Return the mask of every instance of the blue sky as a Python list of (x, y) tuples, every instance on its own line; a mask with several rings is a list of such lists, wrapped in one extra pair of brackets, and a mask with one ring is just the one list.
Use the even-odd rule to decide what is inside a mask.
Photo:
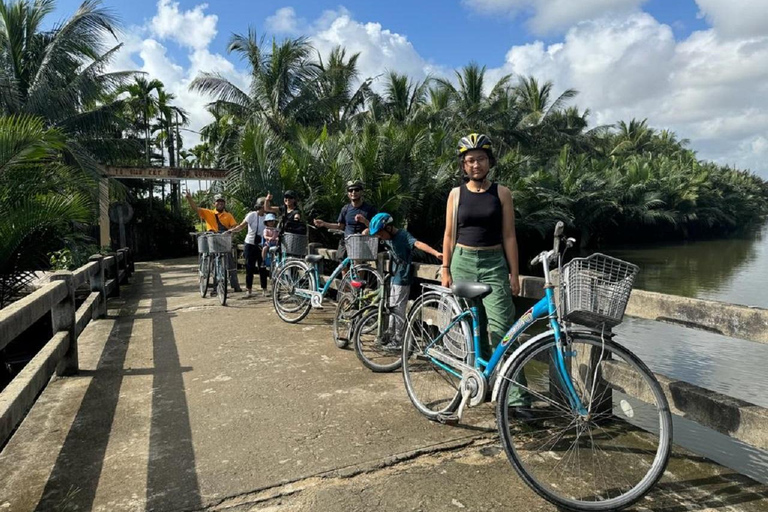
[[(491, 84), (505, 74), (528, 75), (554, 82), (556, 92), (575, 87), (580, 93), (573, 103), (590, 110), (592, 126), (645, 117), (652, 127), (673, 129), (704, 158), (750, 170), (768, 178), (768, 82), (768, 0), (424, 0), (420, 1), (384, 0), (255, 2), (242, 0), (199, 2), (191, 0), (106, 0), (103, 4), (114, 11), (123, 22), (125, 47), (114, 63), (115, 69), (138, 68), (162, 80), (192, 115), (191, 129), (197, 130), (210, 119), (204, 109), (208, 100), (188, 91), (188, 83), (201, 71), (217, 71), (245, 87), (248, 79), (241, 64), (226, 54), (226, 44), (232, 33), (245, 33), (250, 26), (260, 34), (279, 38), (306, 35), (323, 56), (338, 43), (352, 52), (360, 52), (359, 66), (363, 76), (374, 76), (392, 69), (421, 80), (429, 74), (451, 78), (454, 70), (474, 60), (488, 68), (487, 80)], [(59, 0), (52, 20), (71, 15), (80, 3), (76, 0)]]

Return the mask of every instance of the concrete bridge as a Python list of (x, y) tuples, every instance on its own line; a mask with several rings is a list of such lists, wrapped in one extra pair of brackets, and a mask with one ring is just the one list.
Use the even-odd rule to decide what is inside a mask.
[[(451, 427), (428, 422), (412, 407), (404, 391), (401, 374), (373, 374), (361, 366), (352, 352), (337, 350), (331, 340), (332, 308), (314, 312), (300, 325), (286, 325), (277, 318), (269, 299), (232, 294), (227, 308), (197, 293), (195, 260), (137, 264), (129, 283), (107, 302), (106, 315), (95, 318), (77, 333), (77, 315), (53, 303), (54, 328), (77, 340), (75, 358), (64, 342), (58, 359), (49, 359), (62, 375), (40, 385), (43, 389), (0, 453), (0, 511), (153, 510), (301, 511), (412, 510), (490, 510), (555, 511), (517, 478), (499, 445), (491, 406), (469, 409), (463, 426)], [(713, 510), (758, 512), (768, 510), (768, 487), (678, 447), (660, 484), (634, 509), (673, 512)], [(0, 395), (0, 432), (15, 408), (35, 399), (7, 398), (13, 384)], [(100, 280), (95, 266), (88, 270), (94, 295), (103, 295), (98, 286), (121, 280), (119, 271)], [(0, 334), (16, 333), (9, 327), (23, 316), (16, 311), (0, 312)], [(706, 395), (704, 403), (715, 404), (715, 415), (697, 412), (703, 423), (723, 414), (722, 396)], [(730, 412), (745, 418), (750, 404), (732, 403)], [(682, 416), (697, 409), (683, 400), (673, 400)], [(753, 435), (755, 428), (731, 428), (733, 436)], [(764, 409), (750, 409), (759, 427)], [(529, 295), (535, 295), (535, 279), (524, 283)], [(101, 308), (98, 296), (92, 296), (91, 310)], [(40, 308), (41, 299), (29, 300)]]

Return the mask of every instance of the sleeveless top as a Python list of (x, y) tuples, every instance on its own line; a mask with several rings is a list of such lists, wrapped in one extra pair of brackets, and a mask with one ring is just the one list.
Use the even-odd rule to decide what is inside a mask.
[(487, 247), (502, 244), (502, 207), (498, 192), (498, 184), (493, 182), (486, 192), (474, 193), (468, 190), (466, 183), (460, 187), (459, 198), (459, 205), (457, 215), (457, 232), (456, 243), (472, 247)]

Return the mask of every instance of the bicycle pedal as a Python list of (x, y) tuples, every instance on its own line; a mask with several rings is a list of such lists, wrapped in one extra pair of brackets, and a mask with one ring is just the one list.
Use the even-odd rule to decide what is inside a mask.
[(456, 413), (449, 413), (445, 414), (438, 414), (436, 419), (439, 423), (449, 425), (458, 425), (460, 418)]

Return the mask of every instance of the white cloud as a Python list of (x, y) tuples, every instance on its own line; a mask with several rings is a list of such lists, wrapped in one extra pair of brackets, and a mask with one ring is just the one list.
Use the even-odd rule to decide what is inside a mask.
[[(423, 80), (429, 73), (446, 74), (449, 70), (430, 63), (420, 56), (407, 37), (385, 29), (378, 23), (362, 23), (354, 20), (346, 10), (338, 12), (326, 11), (314, 25), (314, 32), (310, 38), (313, 45), (324, 59), (334, 47), (341, 45), (346, 49), (348, 57), (356, 53), (361, 53), (357, 63), (360, 78), (377, 77), (391, 71), (407, 74), (416, 80)], [(373, 87), (377, 88), (382, 81), (374, 82)]]
[(660, 23), (648, 14), (638, 13), (621, 18), (609, 17), (580, 23), (569, 30), (561, 43), (548, 45), (538, 42), (510, 48), (504, 66), (489, 71), (489, 78), (496, 80), (504, 74), (529, 75), (554, 82), (558, 94), (569, 87), (581, 91), (574, 103), (592, 111), (591, 124), (612, 124), (620, 120), (647, 118), (651, 127), (672, 129), (682, 138), (688, 138), (700, 157), (724, 164), (741, 166), (768, 177), (768, 161), (765, 157), (765, 135), (768, 131), (768, 105), (763, 99), (768, 96), (768, 38), (722, 40), (715, 29), (693, 33), (684, 41), (675, 41), (670, 27)]
[(495, 0), (462, 0), (463, 4), (479, 12), (489, 14), (503, 14), (514, 16), (521, 14), (533, 14), (528, 22), (530, 29), (535, 33), (541, 34), (567, 28), (578, 22), (609, 14), (625, 13), (636, 10), (643, 3), (648, 0)]
[(265, 25), (268, 31), (278, 34), (298, 34), (300, 21), (297, 19), (295, 11), (292, 7), (287, 7), (278, 9), (274, 15), (267, 17)]
[(695, 0), (700, 10), (699, 15), (706, 18), (710, 22), (720, 35), (726, 38), (744, 38), (768, 35), (768, 3), (764, 0)]
[(209, 5), (201, 4), (188, 11), (179, 11), (179, 2), (171, 2), (171, 0), (158, 0), (157, 7), (157, 12), (150, 22), (149, 27), (153, 35), (161, 39), (170, 39), (183, 46), (195, 49), (206, 48), (217, 34), (216, 25), (219, 18), (215, 15), (205, 15), (204, 11)]

